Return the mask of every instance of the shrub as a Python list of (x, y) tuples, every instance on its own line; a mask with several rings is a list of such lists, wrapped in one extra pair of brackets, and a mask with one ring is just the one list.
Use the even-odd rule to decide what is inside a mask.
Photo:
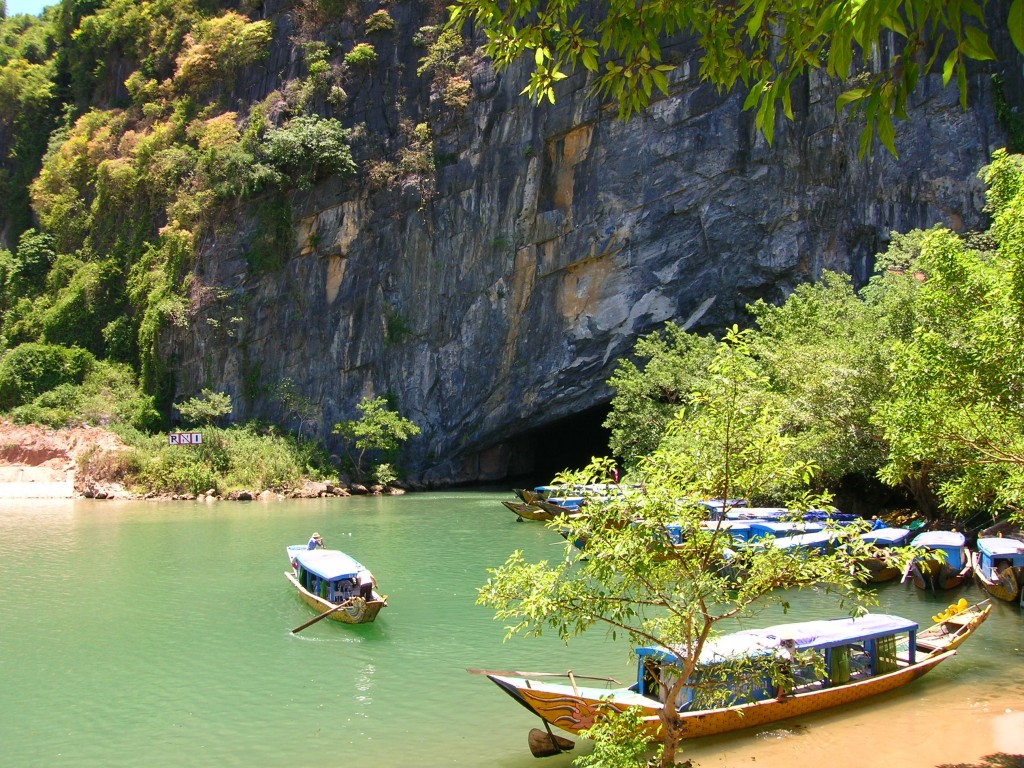
[(6, 354), (0, 363), (0, 408), (8, 409), (31, 402), (35, 397), (64, 383), (80, 384), (86, 375), (96, 364), (95, 358), (86, 350), (42, 343), (25, 343), (16, 347)]
[(344, 61), (351, 66), (368, 66), (375, 62), (377, 58), (376, 52), (373, 46), (368, 43), (359, 43), (348, 53), (344, 56)]
[(395, 22), (386, 10), (382, 9), (371, 14), (365, 21), (365, 32), (368, 34), (379, 31), (389, 31), (394, 28)]
[(285, 127), (267, 132), (260, 149), (260, 155), (268, 164), (301, 189), (306, 189), (320, 179), (331, 174), (348, 175), (355, 172), (355, 166), (348, 143), (349, 133), (337, 120), (321, 118), (315, 115), (294, 117)]

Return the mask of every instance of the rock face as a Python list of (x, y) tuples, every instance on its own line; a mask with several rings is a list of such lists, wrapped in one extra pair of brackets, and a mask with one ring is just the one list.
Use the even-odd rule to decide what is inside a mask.
[[(429, 486), (498, 479), (529, 467), (530, 457), (516, 448), (518, 436), (609, 400), (608, 376), (638, 338), (671, 320), (703, 332), (746, 321), (745, 305), (757, 298), (780, 302), (795, 285), (833, 269), (865, 281), (891, 233), (940, 223), (955, 229), (982, 226), (983, 187), (976, 174), (1005, 140), (995, 124), (990, 81), (979, 76), (970, 82), (971, 109), (960, 111), (955, 89), (924, 81), (897, 136), (898, 161), (877, 147), (869, 159), (857, 159), (858, 129), (835, 115), (833, 87), (813, 80), (795, 98), (796, 120), (778, 125), (773, 147), (756, 132), (739, 94), (723, 97), (696, 79), (696, 61), (682, 51), (671, 94), (626, 124), (590, 98), (582, 76), (564, 81), (555, 105), (536, 107), (520, 96), (522, 72), (495, 73), (485, 60), (473, 60), (471, 100), (465, 110), (446, 107), (427, 79), (411, 76), (425, 50), (411, 44), (415, 6), (398, 4), (396, 30), (375, 43), (379, 58), (375, 67), (344, 84), (350, 98), (343, 121), (364, 126), (353, 146), (362, 168), (355, 182), (332, 179), (290, 199), (294, 242), (281, 269), (256, 273), (244, 258), (260, 230), (242, 210), (232, 232), (207, 245), (195, 274), (194, 317), (167, 342), (177, 364), (178, 400), (208, 387), (233, 394), (237, 418), (258, 417), (298, 427), (273, 392), (287, 378), (316, 408), (315, 428), (330, 446), (332, 424), (358, 415), (354, 406), (363, 396), (392, 395), (400, 411), (423, 430), (408, 445), (402, 465), (411, 480)], [(436, 173), (379, 189), (366, 182), (376, 146), (398, 146), (402, 121), (431, 125)], [(288, 17), (277, 18), (280, 47), (270, 61), (287, 61)], [(263, 79), (263, 91), (280, 86), (287, 72)]]

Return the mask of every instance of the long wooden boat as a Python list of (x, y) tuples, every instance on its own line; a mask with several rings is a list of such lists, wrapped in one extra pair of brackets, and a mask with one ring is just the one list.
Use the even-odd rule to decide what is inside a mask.
[[(731, 704), (710, 709), (700, 708), (691, 687), (684, 688), (682, 699), (676, 703), (685, 725), (684, 738), (697, 738), (767, 724), (871, 697), (906, 685), (955, 655), (955, 650), (987, 617), (991, 607), (978, 605), (942, 617), (942, 621), (919, 634), (917, 622), (895, 616), (874, 613), (862, 617), (793, 623), (725, 635), (705, 647), (693, 687), (706, 667), (739, 657), (751, 658), (800, 651), (812, 651), (824, 660), (823, 668), (815, 664), (793, 670), (792, 683), (780, 691), (767, 677), (752, 685), (736, 686)], [(591, 679), (569, 673), (562, 675), (468, 670), (486, 676), (516, 701), (550, 725), (575, 734), (593, 726), (607, 706), (619, 711), (639, 707), (645, 734), (653, 742), (661, 739), (660, 711), (666, 706), (665, 693), (679, 661), (671, 650), (659, 648), (639, 648), (636, 683), (626, 688), (608, 688), (580, 682)], [(569, 683), (551, 682), (556, 677), (568, 677)]]
[[(911, 533), (909, 528), (881, 527), (859, 534), (862, 540), (873, 545), (882, 550), (904, 546), (908, 543)], [(901, 569), (888, 558), (881, 554), (875, 557), (865, 558), (861, 563), (867, 571), (863, 579), (864, 583), (881, 583), (898, 578), (901, 574)]]
[(502, 500), (502, 504), (516, 515), (519, 520), (526, 520), (547, 521), (554, 518), (554, 514), (531, 503), (521, 502), (506, 500)]
[(1014, 537), (978, 537), (976, 549), (972, 554), (973, 571), (979, 583), (988, 593), (1001, 600), (1016, 602), (1024, 606), (1024, 540)]
[(911, 542), (912, 546), (941, 553), (939, 557), (926, 555), (917, 558), (909, 565), (908, 573), (915, 586), (921, 589), (947, 590), (960, 586), (972, 571), (972, 562), (970, 552), (966, 546), (966, 537), (958, 531), (927, 531), (917, 535)]
[(300, 599), (319, 613), (338, 608), (325, 617), (342, 623), (355, 624), (373, 622), (381, 609), (387, 605), (387, 598), (377, 591), (375, 578), (367, 568), (350, 556), (338, 550), (326, 549), (308, 549), (306, 545), (294, 545), (286, 547), (291, 570), (285, 572), (286, 579), (297, 589)]

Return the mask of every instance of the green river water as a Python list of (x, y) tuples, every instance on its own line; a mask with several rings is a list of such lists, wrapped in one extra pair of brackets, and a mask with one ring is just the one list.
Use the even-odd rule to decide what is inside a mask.
[[(569, 766), (573, 754), (537, 760), (528, 752), (527, 731), (540, 723), (472, 668), (566, 671), (632, 678), (627, 646), (597, 631), (563, 646), (555, 637), (509, 640), (489, 610), (475, 605), (476, 589), (514, 548), (532, 557), (561, 558), (563, 540), (540, 523), (520, 522), (498, 502), (511, 492), (462, 491), (389, 497), (241, 503), (38, 501), (0, 501), (0, 765), (4, 768), (153, 766), (333, 768)], [(873, 703), (840, 709), (780, 727), (686, 744), (687, 755), (703, 766), (854, 766), (896, 761), (905, 768), (978, 758), (998, 751), (1024, 753), (1024, 617), (1017, 607), (998, 603), (992, 617), (953, 659), (919, 682)], [(372, 625), (348, 626), (324, 620), (295, 635), (289, 631), (313, 616), (285, 580), (285, 545), (304, 542), (317, 529), (328, 547), (345, 550), (371, 568), (390, 603)], [(922, 621), (961, 596), (981, 599), (977, 586), (935, 597), (896, 583), (880, 588), (881, 609)], [(838, 615), (822, 593), (792, 595), (793, 617), (812, 618)], [(761, 625), (787, 620), (777, 611), (758, 617)]]

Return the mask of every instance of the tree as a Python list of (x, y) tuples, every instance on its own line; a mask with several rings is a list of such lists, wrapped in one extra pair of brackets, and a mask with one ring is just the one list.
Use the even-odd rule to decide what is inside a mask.
[(387, 459), (392, 458), (407, 439), (420, 433), (419, 427), (390, 407), (387, 399), (383, 397), (364, 398), (356, 405), (362, 415), (359, 419), (336, 423), (333, 428), (333, 433), (344, 437), (343, 445), (356, 479), (360, 481), (365, 477), (366, 469), (363, 465), (368, 453), (376, 456), (379, 460), (377, 466), (384, 466), (386, 473), (393, 479)]
[(231, 413), (232, 409), (231, 397), (226, 393), (220, 393), (204, 388), (201, 395), (173, 405), (189, 425), (198, 425), (211, 426), (221, 417)]
[[(504, 4), (481, 0), (456, 0), (449, 23), (455, 27), (469, 21), (487, 34), (485, 52), (504, 69), (525, 54), (532, 54), (533, 70), (524, 92), (537, 101), (555, 99), (554, 85), (573, 71), (584, 70), (593, 77), (593, 90), (605, 100), (617, 102), (619, 115), (625, 118), (647, 106), (655, 89), (668, 94), (668, 74), (677, 64), (667, 63), (661, 46), (681, 36), (700, 54), (699, 77), (725, 92), (742, 85), (748, 92), (743, 108), (756, 110), (756, 124), (771, 143), (777, 108), (792, 120), (792, 89), (796, 78), (816, 70), (846, 83), (847, 87), (836, 106), (860, 105), (865, 123), (860, 150), (867, 151), (875, 131), (885, 147), (895, 154), (893, 118), (906, 119), (906, 101), (922, 76), (941, 69), (944, 86), (954, 77), (966, 106), (966, 61), (995, 59), (988, 41), (982, 5), (974, 3), (949, 3), (942, 0), (868, 0), (854, 4), (845, 0), (744, 0), (735, 4), (711, 0), (678, 0), (666, 3), (583, 2), (579, 0), (512, 0)], [(1007, 23), (1016, 47), (1024, 52), (1024, 0), (1013, 0)], [(879, 50), (891, 50), (886, 64), (870, 66)]]
[(621, 459), (628, 471), (641, 457), (653, 453), (664, 435), (664, 430), (678, 409), (688, 402), (691, 393), (698, 388), (713, 354), (715, 339), (689, 333), (673, 323), (668, 323), (663, 330), (640, 338), (634, 346), (633, 357), (638, 360), (621, 359), (607, 384), (615, 391), (609, 415), (604, 425), (611, 433), (609, 448), (612, 454)]
[(946, 510), (964, 515), (980, 509), (1024, 513), (1024, 415), (1020, 408), (1024, 391), (1024, 254), (1024, 158), (999, 151), (982, 174), (989, 186), (987, 206), (993, 218), (989, 240), (968, 241), (941, 227), (922, 234), (918, 256), (911, 266), (919, 282), (914, 299), (914, 332), (907, 342), (896, 348), (892, 368), (895, 378), (891, 394), (879, 407), (877, 419), (890, 445), (882, 476), (891, 483), (922, 476), (939, 497)]
[[(539, 635), (549, 628), (565, 641), (597, 624), (626, 635), (635, 644), (672, 648), (678, 657), (675, 681), (665, 695), (674, 702), (693, 672), (706, 642), (720, 632), (722, 622), (785, 603), (785, 590), (818, 586), (835, 593), (840, 604), (859, 608), (871, 603), (871, 597), (856, 587), (857, 561), (867, 550), (856, 538), (856, 528), (835, 534), (843, 541), (831, 554), (813, 558), (775, 548), (745, 548), (726, 565), (726, 549), (733, 544), (724, 530), (703, 528), (707, 510), (688, 499), (725, 498), (750, 492), (765, 474), (810, 478), (814, 467), (789, 461), (788, 440), (771, 426), (778, 424), (777, 403), (762, 398), (758, 370), (742, 333), (732, 332), (719, 346), (694, 409), (678, 413), (669, 429), (678, 433), (700, 432), (701, 439), (668, 442), (643, 462), (636, 473), (644, 488), (590, 499), (583, 514), (551, 523), (569, 529), (569, 542), (585, 535), (587, 558), (578, 561), (568, 556), (558, 562), (527, 562), (520, 551), (512, 554), (479, 591), (478, 603), (495, 608), (496, 618), (512, 621), (508, 634)], [(729, 686), (720, 677), (697, 684), (697, 693), (705, 707), (726, 706), (732, 688), (765, 672), (782, 682), (785, 670), (776, 666), (753, 668), (742, 663), (722, 670), (732, 676)], [(685, 726), (674, 707), (660, 709), (663, 743), (658, 766), (674, 766)], [(598, 460), (583, 473), (559, 479), (576, 482), (606, 481), (613, 464)], [(635, 741), (635, 732), (600, 725), (587, 734), (600, 741)], [(827, 497), (806, 494), (792, 500), (794, 510), (827, 504)], [(673, 544), (665, 528), (668, 523), (681, 525), (682, 544)], [(629, 751), (613, 765), (638, 765), (635, 752)], [(607, 754), (600, 743), (594, 754)]]
[(307, 424), (313, 427), (317, 425), (321, 412), (319, 406), (308, 398), (302, 395), (293, 379), (286, 377), (281, 380), (276, 388), (275, 393), (285, 412), (296, 419), (298, 428), (297, 433), (300, 441), (303, 435), (304, 429)]

